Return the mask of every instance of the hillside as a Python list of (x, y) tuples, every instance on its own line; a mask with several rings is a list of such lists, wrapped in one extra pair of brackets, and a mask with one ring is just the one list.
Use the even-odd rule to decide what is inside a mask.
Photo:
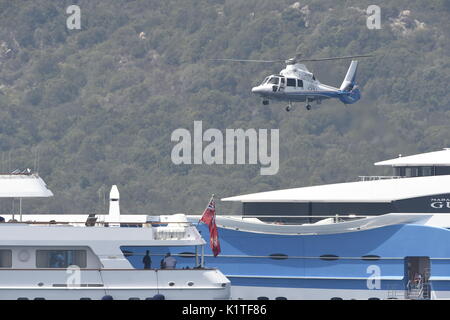
[[(374, 1), (345, 1), (345, 5), (329, 0), (278, 0), (190, 0), (56, 1), (46, 0), (20, 1), (0, 0), (0, 167), (3, 172), (29, 167), (37, 170), (56, 195), (52, 200), (25, 201), (24, 212), (74, 213), (103, 211), (105, 205), (103, 200), (112, 184), (118, 184), (121, 195), (123, 213), (187, 212), (200, 214), (213, 191), (218, 198), (238, 194), (332, 182), (353, 180), (359, 175), (387, 173), (381, 168), (373, 168), (373, 162), (405, 154), (430, 151), (450, 146), (450, 96), (448, 85), (450, 78), (450, 1), (389, 0), (381, 2), (382, 26), (381, 30), (368, 30), (365, 9)], [(284, 65), (212, 63), (208, 58), (281, 59), (290, 57), (299, 51), (306, 56), (321, 57), (369, 53), (374, 53), (376, 57), (361, 60), (358, 77), (363, 97), (357, 104), (348, 106), (336, 101), (326, 101), (308, 113), (301, 104), (291, 113), (285, 113), (283, 102), (264, 106), (249, 90), (270, 74), (278, 73)], [(173, 146), (171, 135), (176, 128), (192, 129), (195, 120), (202, 121), (204, 128), (251, 128), (280, 129), (280, 170), (276, 176), (261, 176), (258, 165), (174, 165), (170, 157)], [(307, 64), (322, 83), (339, 86), (348, 66), (348, 60)], [(80, 5), (82, 30), (67, 30), (65, 8), (71, 4)], [(237, 206), (218, 203), (219, 213), (237, 212)], [(2, 201), (1, 212), (10, 212), (11, 202)]]

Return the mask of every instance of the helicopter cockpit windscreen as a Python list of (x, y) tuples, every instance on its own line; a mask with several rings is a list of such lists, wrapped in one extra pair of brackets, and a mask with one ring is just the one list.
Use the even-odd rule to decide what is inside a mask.
[(261, 84), (262, 85), (266, 84), (268, 81), (270, 77), (266, 77)]
[(279, 83), (279, 77), (271, 76), (268, 81), (268, 83), (278, 85)]

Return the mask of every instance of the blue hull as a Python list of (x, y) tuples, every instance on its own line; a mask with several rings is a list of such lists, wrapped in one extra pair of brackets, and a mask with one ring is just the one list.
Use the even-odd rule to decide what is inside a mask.
[[(407, 257), (429, 257), (429, 281), (436, 298), (448, 298), (450, 291), (450, 230), (420, 225), (398, 225), (365, 231), (328, 235), (274, 235), (254, 233), (220, 228), (219, 235), (222, 251), (215, 259), (207, 246), (206, 252), (206, 266), (219, 268), (232, 282), (232, 286), (254, 287), (255, 294), (253, 298), (270, 295), (270, 288), (299, 289), (291, 292), (290, 298), (304, 298), (309, 289), (321, 290), (320, 299), (329, 299), (342, 292), (348, 297), (353, 290), (355, 298), (374, 298), (387, 299), (392, 292), (400, 293), (402, 298), (408, 281)], [(372, 265), (379, 270), (379, 286), (373, 290), (368, 284), (374, 275)], [(199, 230), (206, 239), (210, 236), (206, 225), (199, 225)], [(249, 298), (247, 293), (245, 298)]]

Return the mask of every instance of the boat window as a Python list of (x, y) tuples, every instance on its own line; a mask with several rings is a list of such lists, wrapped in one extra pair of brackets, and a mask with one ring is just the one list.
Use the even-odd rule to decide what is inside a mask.
[(182, 252), (176, 255), (183, 258), (195, 258), (195, 253), (193, 252)]
[(279, 253), (273, 253), (275, 254), (270, 254), (269, 256), (271, 259), (278, 260), (288, 259), (288, 255)]
[(432, 167), (422, 167), (422, 176), (431, 176), (432, 174)]
[(406, 167), (405, 170), (405, 176), (408, 177), (417, 177), (418, 175), (418, 168), (416, 167)]
[(303, 87), (303, 81), (299, 79), (297, 79), (297, 86), (299, 87)]
[(374, 255), (364, 255), (366, 256), (362, 256), (361, 259), (364, 260), (379, 260), (380, 258), (380, 256)]
[(36, 250), (36, 264), (37, 268), (67, 268), (68, 266), (75, 265), (81, 268), (85, 268), (87, 264), (86, 250)]
[(10, 250), (0, 250), (0, 268), (11, 268), (12, 266), (12, 251)]
[(321, 255), (320, 258), (322, 260), (332, 261), (333, 260), (338, 260), (339, 258), (339, 256), (330, 254), (325, 254), (327, 255)]
[(411, 177), (412, 175), (411, 168), (405, 168), (405, 176), (407, 177)]
[(313, 74), (312, 79), (315, 81), (316, 80), (315, 76)]
[(296, 87), (296, 79), (291, 78), (287, 78), (287, 86)]
[(269, 83), (272, 84), (278, 84), (279, 82), (279, 78), (277, 77), (272, 77), (271, 79), (270, 77)]
[(285, 79), (283, 76), (281, 79), (281, 84), (284, 85), (285, 83)]
[[(193, 246), (140, 246), (121, 246), (120, 248), (124, 256), (135, 269), (158, 269), (162, 267), (162, 263), (168, 253), (176, 262), (176, 268), (179, 269), (196, 267), (196, 260), (195, 247)], [(197, 256), (200, 257), (200, 252)]]

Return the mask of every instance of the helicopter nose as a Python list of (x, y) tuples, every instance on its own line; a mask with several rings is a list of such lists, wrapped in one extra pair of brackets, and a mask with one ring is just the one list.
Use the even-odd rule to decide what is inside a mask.
[(264, 93), (265, 89), (260, 86), (256, 86), (258, 87), (253, 87), (251, 91), (252, 91), (252, 93), (256, 94), (260, 94)]

